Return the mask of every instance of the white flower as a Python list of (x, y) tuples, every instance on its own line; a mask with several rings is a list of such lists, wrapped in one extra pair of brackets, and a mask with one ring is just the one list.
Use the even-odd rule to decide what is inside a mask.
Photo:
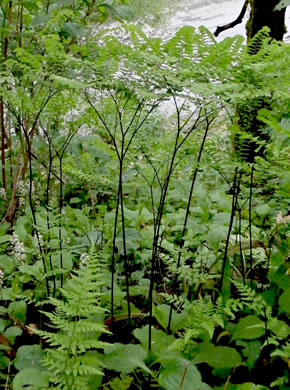
[(7, 199), (7, 197), (6, 192), (4, 188), (0, 188), (0, 199), (4, 200), (5, 202)]
[(0, 288), (4, 287), (3, 286), (4, 273), (3, 270), (0, 269)]
[(86, 266), (88, 263), (89, 257), (88, 253), (82, 253), (80, 257), (80, 260), (81, 266)]
[(26, 259), (26, 254), (25, 250), (24, 245), (23, 243), (19, 241), (19, 239), (18, 235), (14, 232), (13, 232), (10, 244), (12, 251), (13, 254), (20, 263), (23, 264)]

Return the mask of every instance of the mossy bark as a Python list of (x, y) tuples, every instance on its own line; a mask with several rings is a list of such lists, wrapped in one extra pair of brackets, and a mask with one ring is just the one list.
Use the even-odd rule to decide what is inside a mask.
[(266, 26), (270, 28), (270, 37), (276, 40), (283, 40), (283, 36), (286, 32), (285, 23), (285, 16), (286, 8), (279, 11), (274, 10), (280, 1), (281, 0), (249, 0), (250, 5), (251, 9), (250, 17), (247, 23), (246, 27), (248, 40), (254, 37), (262, 28)]
[[(260, 156), (264, 156), (265, 146), (259, 146), (259, 142), (252, 139), (256, 136), (258, 140), (262, 141), (266, 144), (270, 139), (269, 134), (262, 130), (266, 126), (257, 119), (259, 110), (264, 107), (270, 108), (270, 102), (262, 99), (255, 99), (237, 107), (237, 110), (239, 118), (238, 122), (240, 129), (249, 135), (248, 137), (243, 136), (243, 141), (239, 136), (236, 138), (235, 147), (236, 151), (244, 161), (252, 163), (255, 161), (255, 157)], [(275, 7), (281, 0), (249, 0), (249, 4), (251, 8), (250, 17), (247, 23), (246, 27), (248, 42), (265, 26), (269, 27), (270, 31), (269, 35), (273, 39), (282, 41), (286, 31), (285, 24), (285, 8), (279, 11), (275, 11)], [(259, 50), (259, 45), (257, 45), (257, 50)], [(255, 54), (254, 52), (250, 54)]]

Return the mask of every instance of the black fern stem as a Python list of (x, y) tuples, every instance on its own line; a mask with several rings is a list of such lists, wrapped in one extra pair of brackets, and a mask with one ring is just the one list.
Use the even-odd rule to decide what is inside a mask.
[(228, 232), (225, 246), (223, 262), (222, 267), (221, 277), (220, 281), (219, 290), (221, 293), (225, 274), (224, 276), (226, 265), (227, 260), (228, 262), (228, 250), (230, 238), (230, 236), (232, 229), (233, 224), (236, 210), (239, 192), (239, 187), (240, 177), (238, 181), (237, 175), (237, 171), (238, 169), (236, 167), (235, 171), (234, 182), (232, 188), (232, 193), (233, 191), (232, 198), (232, 205), (231, 214)]
[[(200, 162), (204, 148), (209, 129), (210, 125), (213, 120), (212, 118), (209, 122), (208, 118), (206, 118), (206, 126), (199, 152), (194, 173), (191, 184), (191, 186), (188, 198), (187, 205), (184, 222), (183, 227), (182, 234), (179, 246), (178, 258), (177, 265), (177, 269), (180, 267), (181, 257), (182, 250), (184, 246), (184, 239), (187, 227), (188, 218), (190, 213), (190, 209), (193, 192), (195, 185)], [(170, 333), (173, 309), (173, 304), (172, 302), (170, 309), (169, 317), (168, 321), (167, 332)], [(177, 283), (177, 275), (175, 277), (175, 281), (173, 282)]]
[[(30, 131), (27, 131), (25, 127), (21, 121), (19, 115), (10, 107), (1, 100), (1, 101), (14, 116), (16, 119), (19, 126), (23, 131), (27, 145), (28, 158), (29, 162), (29, 202), (31, 210), (34, 225), (33, 230), (36, 234), (39, 249), (45, 275), (45, 280), (48, 297), (50, 296), (50, 292), (49, 283), (47, 276), (47, 269), (44, 255), (40, 240), (39, 231), (38, 233), (36, 215), (33, 205), (32, 198), (32, 185), (33, 181), (32, 162), (32, 154), (30, 136), (34, 131), (36, 126), (43, 111), (46, 106), (55, 93), (54, 94), (51, 90), (42, 103), (40, 108), (33, 121)], [(12, 5), (12, 1), (8, 4)]]
[(153, 292), (155, 277), (155, 271), (156, 263), (158, 259), (158, 244), (160, 236), (161, 223), (168, 189), (170, 180), (175, 167), (175, 162), (176, 156), (181, 146), (184, 142), (184, 139), (188, 137), (196, 126), (197, 123), (200, 117), (200, 112), (198, 118), (194, 123), (189, 132), (179, 144), (179, 138), (182, 128), (180, 110), (178, 107), (177, 102), (175, 97), (173, 97), (175, 105), (177, 117), (177, 130), (174, 147), (167, 176), (164, 184), (161, 188), (160, 200), (156, 219), (156, 223), (154, 227), (154, 234), (152, 251), (151, 270), (150, 276), (149, 295), (149, 311), (150, 321), (149, 326), (148, 345), (148, 349), (151, 350), (152, 344), (152, 336), (153, 314)]
[(34, 227), (33, 228), (33, 232), (35, 232), (38, 244), (40, 254), (42, 261), (45, 277), (46, 288), (48, 297), (50, 296), (50, 290), (49, 283), (47, 275), (47, 269), (44, 256), (43, 249), (41, 245), (39, 232), (37, 228), (37, 222), (36, 215), (33, 204), (32, 196), (33, 174), (32, 169), (31, 146), (30, 142), (29, 135), (24, 127), (20, 122), (21, 127), (22, 126), (26, 141), (29, 161), (29, 202), (33, 220)]
[(123, 159), (121, 159), (120, 164), (120, 171), (119, 175), (120, 181), (120, 200), (121, 210), (122, 232), (123, 249), (124, 261), (125, 272), (126, 284), (126, 294), (127, 296), (128, 314), (129, 325), (131, 329), (132, 328), (131, 319), (130, 298), (129, 287), (129, 268), (127, 255), (126, 244), (126, 240), (125, 219), (124, 211), (123, 192), (123, 177), (122, 173), (123, 167)]
[(242, 218), (242, 211), (241, 207), (238, 207), (239, 226), (239, 230), (238, 228), (239, 234), (239, 243), (240, 255), (241, 265), (242, 271), (243, 285), (245, 285), (245, 278), (246, 272), (244, 260), (243, 256), (242, 241), (242, 228), (241, 224)]
[[(145, 106), (145, 99), (139, 101), (128, 124), (126, 126), (123, 117), (124, 111), (129, 101), (127, 97), (122, 107), (120, 106), (121, 98), (118, 100), (118, 94), (115, 96), (109, 91), (112, 100), (116, 108), (115, 123), (112, 130), (104, 117), (91, 101), (86, 90), (84, 94), (87, 101), (95, 112), (98, 118), (109, 135), (112, 141), (119, 163), (119, 181), (115, 217), (113, 237), (112, 248), (111, 277), (111, 321), (114, 322), (114, 280), (116, 252), (117, 252), (116, 243), (119, 208), (121, 205), (122, 239), (126, 285), (126, 291), (128, 307), (128, 314), (129, 324), (131, 328), (131, 312), (130, 305), (129, 282), (129, 269), (127, 252), (126, 247), (126, 241), (125, 218), (123, 196), (123, 178), (122, 174), (124, 161), (127, 153), (136, 135), (154, 109), (159, 105), (159, 100), (153, 103), (147, 113), (141, 118), (142, 112)], [(121, 134), (121, 144), (118, 145), (116, 134), (117, 129), (119, 129)], [(128, 132), (132, 130), (131, 134)]]
[(63, 262), (62, 243), (62, 221), (63, 201), (63, 177), (62, 160), (63, 154), (59, 156), (60, 178), (60, 190), (59, 209), (59, 215), (60, 213), (59, 222), (59, 240), (60, 260), (60, 264), (61, 276), (60, 274), (61, 280), (61, 288), (63, 288)]
[[(52, 169), (52, 159), (53, 161), (51, 146), (50, 140), (48, 137), (49, 154), (49, 158), (48, 171), (46, 187), (46, 197), (47, 223), (48, 234), (49, 258), (50, 269), (53, 274), (53, 268), (51, 251), (50, 244), (51, 240), (50, 231), (50, 227), (49, 206), (49, 200), (50, 184)], [(55, 297), (56, 291), (56, 283), (55, 276), (56, 275), (52, 274), (53, 286), (53, 297)]]
[[(175, 144), (174, 150), (172, 156), (169, 170), (166, 178), (165, 183), (161, 190), (160, 201), (157, 213), (156, 224), (154, 231), (154, 235), (152, 251), (151, 269), (149, 291), (149, 304), (150, 308), (149, 311), (150, 319), (149, 328), (148, 345), (148, 349), (151, 350), (152, 342), (152, 336), (153, 314), (153, 295), (155, 268), (158, 257), (158, 243), (160, 236), (161, 222), (163, 214), (167, 192), (171, 176), (173, 171), (174, 165), (175, 160), (178, 149), (178, 139), (180, 132), (180, 128), (178, 128)], [(180, 114), (178, 110), (178, 119)]]
[(252, 164), (251, 168), (250, 181), (250, 187), (249, 206), (249, 225), (250, 253), (250, 281), (251, 287), (253, 290), (253, 266), (252, 239), (252, 208), (253, 188), (253, 179), (254, 171), (254, 167)]
[[(151, 350), (152, 338), (153, 312), (153, 290), (155, 278), (155, 271), (156, 263), (158, 259), (159, 247), (158, 249), (160, 235), (161, 223), (162, 218), (168, 189), (170, 181), (172, 174), (178, 163), (175, 163), (176, 158), (177, 154), (183, 145), (192, 133), (197, 127), (200, 121), (206, 120), (208, 123), (208, 116), (206, 111), (203, 119), (201, 115), (202, 110), (200, 106), (198, 106), (185, 122), (182, 125), (181, 116), (181, 110), (178, 106), (176, 98), (173, 93), (172, 93), (177, 115), (177, 130), (176, 134), (175, 143), (167, 175), (165, 181), (164, 185), (162, 186), (159, 205), (157, 213), (156, 221), (156, 225), (154, 229), (154, 235), (152, 252), (151, 269), (150, 281), (149, 290), (149, 315), (150, 319), (149, 326), (148, 345), (148, 349)], [(197, 111), (198, 113), (197, 117), (194, 121), (186, 135), (185, 135), (181, 141), (179, 141), (180, 136), (182, 131), (189, 121)], [(168, 85), (169, 90), (171, 90), (170, 86)]]
[(117, 228), (120, 199), (120, 177), (119, 180), (119, 184), (117, 198), (116, 210), (115, 214), (114, 229), (113, 235), (112, 252), (111, 273), (111, 320), (113, 324), (114, 318), (114, 285), (115, 265), (115, 257), (117, 249), (116, 246)]
[(59, 208), (59, 224), (58, 228), (59, 234), (59, 240), (60, 262), (60, 270), (61, 286), (62, 289), (63, 285), (63, 257), (62, 248), (63, 250), (62, 241), (62, 223), (63, 201), (63, 187), (64, 183), (63, 178), (63, 160), (64, 154), (72, 139), (75, 135), (79, 129), (80, 128), (76, 128), (71, 134), (69, 134), (67, 138), (59, 150), (56, 147), (51, 140), (47, 132), (43, 129), (47, 137), (49, 143), (53, 148), (58, 158), (59, 162), (59, 171), (60, 169), (59, 178), (60, 189)]

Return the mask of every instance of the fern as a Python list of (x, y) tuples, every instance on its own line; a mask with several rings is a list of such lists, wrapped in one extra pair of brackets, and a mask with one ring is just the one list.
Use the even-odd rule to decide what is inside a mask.
[(63, 296), (62, 300), (50, 297), (48, 301), (55, 307), (54, 313), (44, 312), (50, 322), (50, 326), (58, 331), (36, 331), (40, 336), (47, 341), (51, 348), (46, 350), (46, 356), (43, 363), (47, 367), (50, 374), (50, 381), (55, 389), (78, 390), (84, 390), (89, 389), (88, 382), (92, 376), (102, 375), (102, 364), (99, 359), (97, 350), (102, 348), (107, 344), (99, 340), (101, 333), (110, 333), (104, 328), (103, 319), (104, 309), (100, 307), (101, 290), (102, 282), (102, 270), (96, 254), (92, 248), (89, 254), (87, 266), (79, 268), (78, 272), (72, 273), (71, 278), (61, 290)]

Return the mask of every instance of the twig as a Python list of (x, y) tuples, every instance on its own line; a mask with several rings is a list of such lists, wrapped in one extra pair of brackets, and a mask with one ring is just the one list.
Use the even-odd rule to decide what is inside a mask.
[(224, 31), (234, 27), (239, 24), (242, 23), (244, 17), (249, 3), (249, 0), (245, 0), (245, 2), (241, 11), (237, 19), (234, 21), (230, 23), (223, 26), (218, 26), (214, 34), (215, 37), (218, 37), (220, 33)]

